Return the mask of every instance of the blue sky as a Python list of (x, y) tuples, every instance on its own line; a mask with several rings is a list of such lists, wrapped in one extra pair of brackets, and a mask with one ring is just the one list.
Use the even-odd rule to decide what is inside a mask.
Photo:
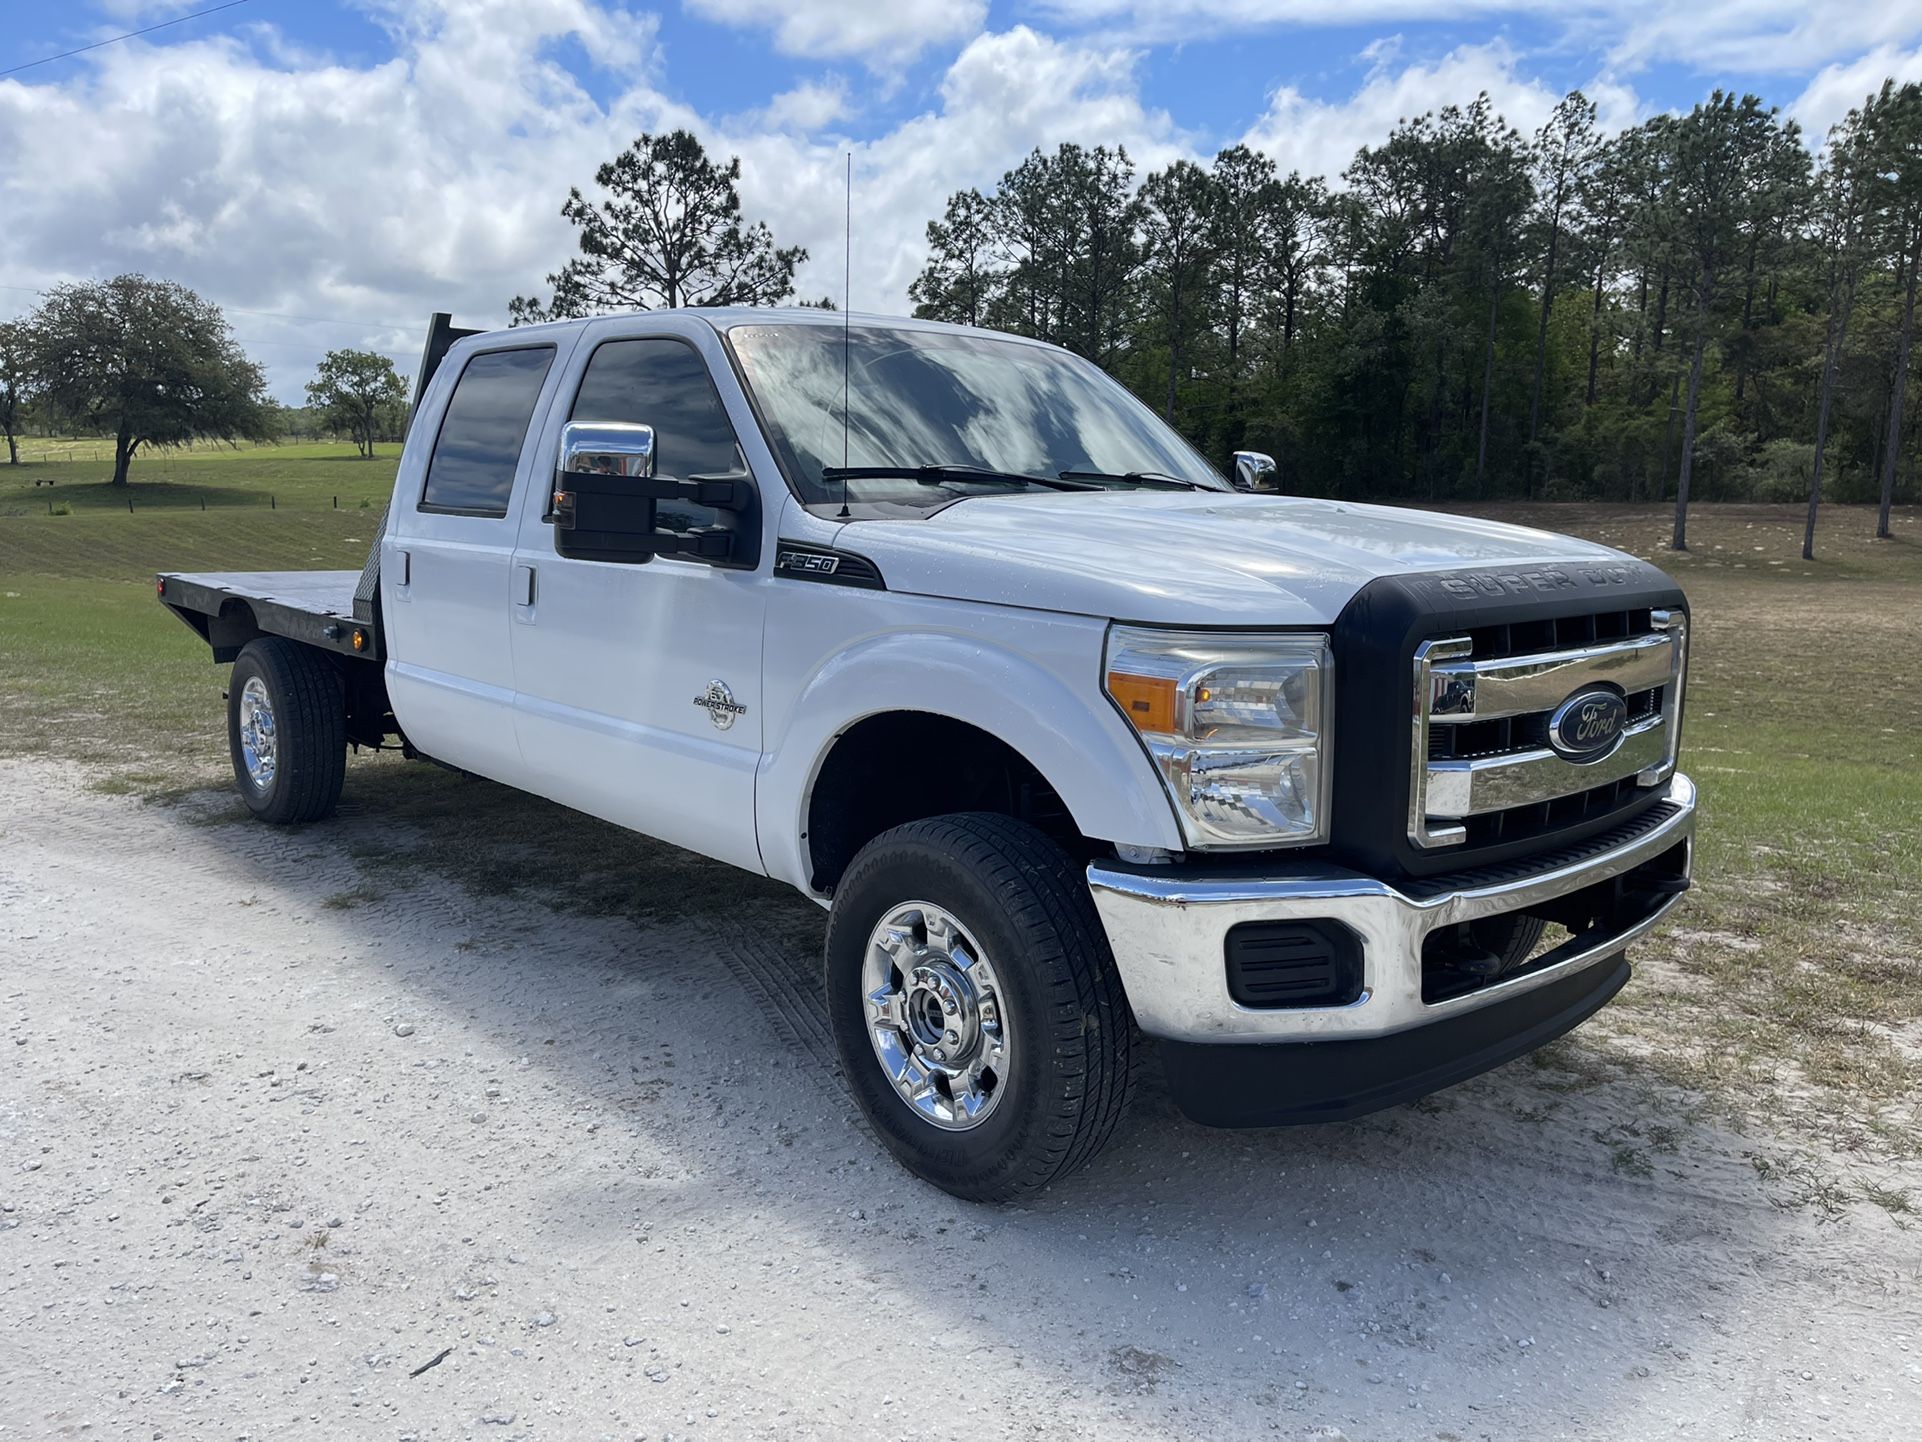
[[(1196, 134), (1229, 144), (1262, 112), (1269, 92), (1286, 83), (1314, 100), (1337, 101), (1352, 92), (1370, 67), (1363, 52), (1391, 37), (1407, 59), (1437, 58), (1462, 45), (1500, 38), (1529, 60), (1529, 71), (1558, 92), (1592, 81), (1608, 52), (1603, 44), (1573, 42), (1565, 28), (1541, 17), (1556, 9), (1494, 6), (1359, 5), (1358, 13), (1379, 7), (1391, 17), (1347, 23), (1255, 23), (1196, 29), (1194, 38), (1169, 40), (1113, 27), (1144, 51), (1139, 73), (1141, 98)], [(765, 26), (726, 23), (683, 3), (627, 7), (656, 17), (669, 94), (700, 110), (735, 108), (735, 97), (776, 94), (831, 75), (859, 89), (859, 111), (844, 128), (856, 138), (872, 138), (917, 113), (964, 42), (955, 38), (936, 42), (906, 63), (872, 69), (859, 57), (782, 54)], [(294, 43), (349, 64), (370, 65), (392, 57), (396, 47), (376, 8), (353, 0), (249, 0), (245, 5), (159, 32), (146, 42), (155, 45), (270, 27)], [(7, 65), (207, 7), (219, 0), (11, 0)], [(1699, 67), (1681, 62), (1635, 66), (1636, 93), (1652, 109), (1687, 107), (1714, 85), (1751, 88), (1786, 105), (1816, 67)], [(1022, 24), (1065, 37), (1099, 40), (1131, 6), (1085, 12), (1017, 0), (990, 0), (979, 28), (987, 33)], [(578, 42), (554, 49), (603, 103), (618, 93), (620, 78), (595, 68)], [(1884, 31), (1914, 39), (1922, 26), (1896, 23)], [(1264, 8), (1280, 17), (1293, 7), (1277, 2)]]
[[(1779, 0), (679, 0), (254, 0), (219, 13), (0, 80), (0, 316), (25, 308), (45, 284), (136, 269), (181, 280), (224, 304), (288, 400), (328, 344), (370, 345), (409, 362), (424, 313), (446, 307), (473, 324), (499, 322), (511, 295), (535, 290), (570, 248), (557, 208), (567, 191), (641, 130), (688, 126), (714, 150), (741, 156), (747, 210), (811, 252), (802, 292), (839, 294), (841, 157), (856, 157), (855, 305), (899, 311), (921, 257), (923, 226), (955, 188), (989, 185), (1029, 149), (1068, 140), (1125, 145), (1144, 169), (1241, 141), (1269, 150), (1283, 167), (1331, 175), (1402, 116), (1489, 92), (1512, 123), (1531, 131), (1566, 89), (1584, 88), (1612, 127), (1693, 103), (1715, 87), (1756, 90), (1819, 134), (1886, 75), (1922, 79), (1922, 0), (1865, 5)], [(8, 0), (0, 69), (214, 4), (217, 0)]]

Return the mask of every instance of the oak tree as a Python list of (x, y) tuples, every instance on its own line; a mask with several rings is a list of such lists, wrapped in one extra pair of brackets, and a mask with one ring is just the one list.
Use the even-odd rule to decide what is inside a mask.
[(25, 326), (18, 321), (0, 324), (0, 433), (4, 433), (10, 465), (19, 465), (18, 436), (28, 383), (28, 335)]
[(128, 274), (103, 282), (62, 285), (51, 290), (29, 320), (29, 362), (39, 396), (53, 414), (114, 436), (115, 458), (112, 485), (126, 486), (131, 461), (143, 446), (179, 444), (194, 438), (260, 438), (265, 432), (264, 373), (240, 351), (219, 308), (179, 284)]
[(396, 432), (404, 420), (407, 397), (406, 384), (386, 356), (367, 351), (339, 349), (329, 351), (319, 364), (315, 377), (305, 385), (308, 404), (320, 411), (330, 425), (349, 431), (362, 459), (372, 459), (379, 435)]

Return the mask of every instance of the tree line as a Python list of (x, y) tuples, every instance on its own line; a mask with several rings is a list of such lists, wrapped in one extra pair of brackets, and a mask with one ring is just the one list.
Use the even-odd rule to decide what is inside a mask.
[[(1919, 409), (1908, 401), (1922, 239), (1922, 86), (1887, 83), (1836, 127), (1813, 156), (1795, 124), (1755, 97), (1716, 93), (1692, 110), (1605, 135), (1592, 102), (1572, 92), (1531, 138), (1504, 122), (1487, 97), (1400, 122), (1380, 144), (1362, 147), (1336, 184), (1291, 173), (1245, 145), (1139, 177), (1124, 149), (1072, 144), (1033, 153), (992, 189), (959, 191), (927, 229), (929, 259), (910, 290), (919, 315), (1029, 334), (1071, 348), (1115, 373), (1221, 464), (1238, 448), (1271, 451), (1287, 490), (1347, 497), (1450, 501), (1510, 498), (1675, 501), (1674, 544), (1684, 547), (1690, 499), (1806, 500), (1809, 555), (1820, 498), (1878, 502), (1877, 534), (1886, 536), (1892, 502), (1913, 497)], [(125, 277), (53, 289), (34, 313), (0, 328), (0, 424), (10, 449), (27, 415), (115, 438), (115, 485), (140, 449), (201, 436), (254, 437), (321, 425), (351, 435), (364, 455), (404, 430), (406, 386), (384, 356), (330, 351), (310, 383), (305, 411), (276, 407), (215, 306), (172, 282)], [(596, 173), (597, 198), (572, 190), (561, 212), (577, 229), (577, 254), (549, 277), (550, 295), (512, 300), (513, 323), (660, 305), (772, 304), (791, 299), (802, 251), (741, 216), (738, 159), (714, 162), (691, 134), (644, 135)]]
[(347, 348), (327, 352), (306, 388), (306, 408), (281, 407), (267, 395), (263, 369), (243, 353), (219, 307), (176, 283), (129, 274), (106, 281), (57, 286), (46, 293), (40, 306), (18, 320), (0, 324), (0, 423), (10, 464), (19, 464), (19, 440), (29, 425), (111, 438), (114, 448), (113, 486), (127, 486), (134, 458), (142, 451), (204, 439), (263, 441), (325, 432), (349, 435), (363, 458), (372, 458), (377, 441), (401, 439), (407, 418), (407, 387), (387, 357)]
[(1272, 452), (1287, 490), (1352, 498), (1674, 500), (1673, 545), (1684, 549), (1690, 498), (1808, 501), (1805, 553), (1811, 556), (1820, 497), (1877, 502), (1877, 536), (1887, 536), (1891, 503), (1914, 497), (1917, 409), (1909, 401), (1916, 292), (1922, 265), (1922, 86), (1887, 83), (1838, 125), (1813, 156), (1796, 125), (1755, 96), (1717, 92), (1691, 110), (1606, 135), (1588, 98), (1571, 92), (1530, 138), (1504, 122), (1487, 97), (1401, 121), (1380, 144), (1362, 146), (1336, 184), (1291, 172), (1246, 145), (1225, 148), (1206, 167), (1183, 159), (1139, 179), (1124, 149), (1070, 144), (1030, 154), (991, 190), (958, 191), (927, 229), (928, 261), (910, 290), (919, 316), (1019, 332), (1066, 346), (1110, 370), (1219, 463), (1241, 448)]

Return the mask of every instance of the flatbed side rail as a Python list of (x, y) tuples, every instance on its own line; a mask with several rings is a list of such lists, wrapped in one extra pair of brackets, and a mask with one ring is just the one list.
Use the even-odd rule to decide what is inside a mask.
[(281, 636), (352, 659), (383, 660), (379, 627), (327, 609), (308, 608), (291, 601), (215, 585), (189, 575), (162, 572), (156, 576), (156, 592), (160, 601), (211, 646), (215, 662), (232, 662), (249, 639), (261, 633)]

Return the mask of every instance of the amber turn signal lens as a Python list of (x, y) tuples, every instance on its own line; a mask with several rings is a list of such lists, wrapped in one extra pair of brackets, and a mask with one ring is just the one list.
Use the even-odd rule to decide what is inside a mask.
[(352, 646), (357, 652), (365, 649), (366, 643), (366, 632), (356, 629), (352, 635)]
[(1107, 676), (1107, 689), (1136, 729), (1147, 732), (1172, 733), (1175, 729), (1177, 687), (1173, 679), (1109, 672)]

